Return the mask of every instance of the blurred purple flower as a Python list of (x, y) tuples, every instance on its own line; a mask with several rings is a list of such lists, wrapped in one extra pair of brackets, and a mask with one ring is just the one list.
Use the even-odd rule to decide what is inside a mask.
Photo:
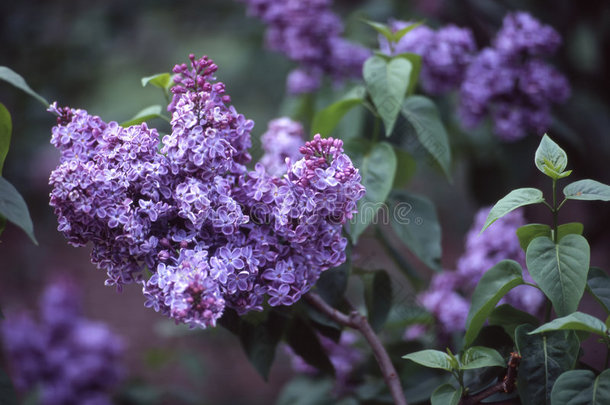
[(293, 163), (297, 161), (301, 158), (300, 147), (304, 145), (305, 137), (303, 126), (298, 122), (292, 120), (286, 117), (282, 117), (269, 122), (267, 131), (261, 137), (261, 144), (266, 153), (261, 157), (260, 162), (265, 168), (268, 173), (274, 176), (280, 176), (286, 173), (289, 166), (285, 159), (289, 159), (289, 163)]
[(9, 315), (6, 320), (0, 323), (0, 333), (15, 385), (21, 391), (38, 390), (41, 405), (96, 404), (111, 404), (110, 396), (114, 388), (122, 381), (125, 372), (120, 362), (124, 351), (124, 344), (121, 338), (110, 331), (104, 323), (91, 321), (82, 316), (78, 290), (74, 284), (62, 280), (49, 285), (46, 289), (40, 302), (41, 319), (38, 323), (28, 314)]
[(267, 25), (266, 44), (268, 48), (282, 53), (291, 60), (299, 63), (299, 68), (289, 75), (287, 85), (288, 91), (293, 94), (308, 93), (316, 90), (320, 86), (322, 73), (327, 74), (336, 82), (360, 76), (363, 62), (370, 56), (370, 50), (342, 38), (343, 26), (338, 16), (331, 10), (332, 0), (302, 0), (298, 1), (264, 0), (239, 0), (247, 4), (249, 14), (258, 17)]
[(459, 117), (466, 128), (472, 128), (479, 124), (485, 116), (490, 115), (494, 123), (494, 133), (504, 140), (513, 141), (522, 138), (531, 132), (541, 135), (548, 129), (551, 123), (551, 104), (565, 102), (570, 94), (569, 83), (563, 75), (537, 57), (554, 53), (561, 41), (559, 34), (549, 26), (543, 25), (527, 13), (517, 12), (506, 16), (492, 48), (484, 48), (468, 67), (460, 89)]
[[(470, 305), (469, 301), (465, 298), (471, 295), (481, 278), (486, 272), (500, 261), (509, 259), (517, 262), (523, 267), (523, 277), (525, 281), (534, 284), (533, 280), (529, 274), (525, 265), (525, 255), (516, 236), (516, 230), (526, 223), (522, 209), (515, 210), (498, 220), (480, 236), (480, 232), (490, 211), (490, 207), (478, 210), (473, 224), (466, 237), (465, 251), (458, 260), (456, 272), (447, 270), (433, 276), (427, 290), (418, 295), (418, 302), (432, 314), (438, 322), (442, 333), (449, 333), (463, 330)], [(537, 289), (530, 286), (520, 286), (511, 290), (500, 302), (510, 304), (519, 309), (535, 314), (539, 312), (544, 302), (544, 295)], [(417, 325), (412, 331), (408, 330), (404, 333), (406, 338), (422, 336), (424, 325)]]
[[(425, 92), (432, 94), (442, 94), (457, 88), (463, 79), (465, 70), (473, 58), (476, 51), (476, 45), (472, 33), (469, 29), (457, 27), (453, 25), (448, 25), (436, 31), (426, 26), (418, 26), (406, 34), (396, 43), (392, 44), (383, 36), (379, 36), (380, 50), (384, 53), (390, 55), (397, 55), (403, 53), (415, 53), (422, 57), (421, 83)], [(413, 22), (395, 21), (390, 24), (392, 29), (397, 31), (413, 24)]]

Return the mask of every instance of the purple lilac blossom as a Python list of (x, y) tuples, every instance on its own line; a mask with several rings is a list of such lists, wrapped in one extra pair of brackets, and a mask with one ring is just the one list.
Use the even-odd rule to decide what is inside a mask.
[[(478, 210), (473, 224), (467, 235), (465, 251), (458, 261), (456, 271), (446, 270), (442, 273), (433, 276), (428, 290), (418, 295), (418, 302), (435, 317), (438, 322), (442, 333), (449, 333), (463, 330), (470, 305), (466, 297), (471, 295), (482, 276), (491, 268), (499, 262), (507, 259), (516, 261), (523, 267), (523, 279), (530, 283), (535, 284), (525, 265), (525, 254), (521, 248), (515, 231), (526, 223), (522, 209), (514, 210), (497, 221), (482, 234), (479, 234), (490, 211), (490, 207)], [(537, 289), (530, 286), (518, 286), (510, 291), (500, 302), (509, 304), (519, 309), (535, 314), (539, 312), (544, 302), (544, 295)], [(418, 337), (422, 335), (426, 325), (415, 325), (406, 330), (405, 338)]]
[[(464, 77), (465, 71), (475, 54), (476, 46), (472, 32), (466, 28), (460, 28), (453, 25), (448, 25), (436, 31), (426, 26), (418, 26), (406, 34), (396, 43), (391, 44), (384, 36), (379, 37), (380, 49), (384, 54), (395, 55), (403, 53), (415, 53), (422, 57), (421, 83), (425, 92), (436, 95), (445, 93), (458, 88)], [(410, 22), (395, 21), (390, 24), (393, 30), (397, 31), (414, 23)]]
[(7, 317), (0, 325), (0, 332), (11, 371), (17, 390), (24, 391), (38, 390), (41, 405), (49, 405), (112, 404), (110, 396), (112, 391), (122, 380), (124, 372), (120, 361), (124, 351), (124, 345), (122, 339), (110, 331), (105, 324), (88, 320), (82, 314), (78, 290), (74, 285), (62, 280), (48, 286), (40, 302), (40, 321), (36, 322), (29, 314), (22, 313)]
[(502, 140), (513, 141), (526, 136), (528, 132), (542, 134), (548, 129), (551, 123), (550, 109), (552, 104), (565, 102), (571, 93), (567, 79), (551, 66), (542, 61), (539, 57), (553, 54), (562, 40), (559, 35), (552, 27), (543, 25), (527, 13), (518, 12), (506, 15), (502, 27), (493, 42), (494, 46), (483, 49), (468, 67), (460, 89), (460, 101), (459, 112), (460, 118), (465, 127), (472, 128), (479, 124), (485, 116), (490, 115), (494, 123), (494, 131)]
[(561, 43), (561, 36), (551, 27), (543, 24), (526, 12), (514, 12), (505, 16), (502, 27), (498, 32), (494, 41), (494, 48), (506, 55), (517, 55), (527, 54), (533, 56), (537, 56), (550, 55), (554, 54)]
[[(321, 345), (328, 356), (335, 370), (335, 380), (334, 395), (340, 396), (350, 392), (355, 388), (350, 381), (355, 370), (364, 362), (364, 354), (355, 345), (358, 339), (355, 333), (348, 331), (343, 331), (338, 343), (325, 336), (318, 334)], [(303, 358), (294, 353), (290, 347), (286, 345), (284, 350), (290, 355), (291, 365), (294, 371), (301, 374), (312, 375), (317, 375), (319, 370), (306, 362)]]
[(180, 322), (203, 328), (216, 325), (226, 306), (242, 314), (252, 310), (261, 310), (266, 295), (270, 306), (291, 305), (310, 289), (322, 271), (344, 263), (347, 240), (341, 234), (343, 224), (356, 212), (357, 202), (365, 193), (359, 174), (343, 151), (342, 141), (316, 136), (299, 149), (300, 154), (281, 178), (267, 172), (260, 162), (249, 172), (245, 165), (251, 160), (248, 150), (251, 145), (250, 133), (254, 122), (237, 113), (225, 91), (225, 85), (214, 78), (217, 66), (205, 56), (198, 60), (191, 54), (189, 64), (176, 65), (172, 100), (168, 109), (172, 114), (170, 134), (164, 136), (159, 152), (159, 133), (143, 124), (122, 129), (116, 122), (107, 123), (83, 110), (60, 108), (55, 103), (49, 108), (59, 116), (51, 141), (61, 152), (60, 164), (51, 174), (51, 203), (58, 217), (59, 229), (72, 245), (81, 246), (89, 242), (93, 245), (92, 262), (108, 272), (107, 284), (118, 286), (134, 282), (142, 284), (147, 306)]
[(298, 122), (292, 120), (286, 117), (282, 117), (269, 122), (267, 130), (261, 137), (261, 144), (266, 153), (261, 157), (260, 162), (268, 173), (272, 175), (279, 176), (285, 174), (290, 164), (296, 162), (301, 158), (300, 147), (303, 146), (305, 136), (303, 126)]
[(293, 94), (313, 92), (320, 86), (322, 73), (327, 74), (336, 82), (360, 76), (363, 62), (370, 56), (370, 50), (342, 38), (343, 26), (339, 18), (331, 9), (332, 0), (239, 0), (247, 4), (249, 14), (260, 19), (267, 25), (266, 35), (266, 44), (269, 49), (283, 53), (291, 60), (299, 64), (299, 68), (290, 74), (287, 84), (288, 91)]

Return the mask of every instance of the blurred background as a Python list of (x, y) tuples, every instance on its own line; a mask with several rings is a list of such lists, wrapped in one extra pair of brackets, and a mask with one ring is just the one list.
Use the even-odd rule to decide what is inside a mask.
[[(224, 82), (238, 112), (255, 121), (253, 156), (259, 154), (257, 139), (265, 130), (267, 121), (291, 110), (297, 101), (285, 95), (285, 76), (294, 66), (281, 55), (263, 49), (263, 23), (247, 16), (243, 3), (223, 0), (80, 1), (4, 0), (0, 4), (0, 64), (19, 72), (36, 92), (60, 105), (83, 108), (107, 121), (125, 121), (146, 106), (164, 102), (160, 90), (141, 86), (140, 78), (172, 69), (174, 64), (185, 62), (189, 53), (209, 55), (219, 66), (217, 77)], [(10, 111), (13, 121), (13, 136), (3, 175), (21, 191), (30, 209), (39, 246), (34, 246), (21, 231), (8, 224), (0, 243), (0, 305), (5, 313), (35, 308), (44, 283), (61, 273), (70, 275), (82, 286), (86, 316), (104, 321), (127, 340), (126, 363), (130, 377), (121, 390), (121, 403), (222, 404), (272, 404), (292, 372), (282, 351), (266, 383), (249, 364), (240, 347), (238, 339), (222, 328), (205, 331), (190, 331), (145, 308), (140, 288), (132, 284), (118, 294), (113, 287), (104, 287), (105, 273), (89, 263), (88, 249), (70, 247), (56, 230), (56, 219), (48, 205), (48, 177), (59, 157), (49, 142), (54, 116), (44, 111), (39, 103), (7, 84), (0, 81), (0, 100)], [(382, 22), (389, 19), (422, 20), (434, 27), (447, 23), (472, 28), (480, 49), (488, 44), (508, 10), (525, 10), (556, 29), (563, 36), (563, 44), (551, 62), (568, 77), (573, 89), (569, 102), (554, 109), (554, 122), (549, 134), (567, 151), (575, 178), (592, 178), (610, 184), (610, 2), (599, 0), (578, 3), (568, 0), (542, 1), (440, 0), (416, 1), (388, 0), (354, 1), (335, 1), (334, 8), (346, 23), (346, 36), (375, 49), (377, 34), (359, 20), (365, 18)], [(423, 163), (408, 188), (427, 196), (436, 204), (443, 231), (443, 267), (451, 269), (463, 249), (464, 236), (477, 209), (492, 203), (512, 188), (530, 186), (549, 190), (531, 163), (539, 139), (533, 135), (514, 143), (501, 143), (485, 126), (467, 133), (460, 128), (450, 98), (438, 99), (454, 151), (455, 181), (451, 184)], [(561, 222), (582, 221), (592, 248), (592, 265), (609, 269), (610, 208), (602, 203), (566, 204)], [(379, 252), (373, 238), (362, 237), (357, 253), (369, 259)], [(535, 207), (526, 211), (531, 222), (549, 222), (549, 213)], [(167, 122), (151, 122), (162, 131), (168, 131)], [(326, 105), (323, 97), (316, 107)]]

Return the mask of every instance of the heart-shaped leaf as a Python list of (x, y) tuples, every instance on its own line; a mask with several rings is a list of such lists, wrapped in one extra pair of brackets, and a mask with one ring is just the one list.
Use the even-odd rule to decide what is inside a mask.
[(375, 106), (384, 123), (387, 137), (391, 134), (398, 116), (409, 85), (412, 69), (412, 65), (410, 61), (404, 58), (393, 58), (389, 61), (379, 56), (372, 56), (364, 63), (363, 70), (363, 76), (367, 86), (368, 91)]
[(568, 234), (555, 244), (550, 238), (544, 236), (535, 238), (528, 246), (526, 254), (527, 267), (533, 279), (551, 301), (558, 316), (564, 316), (576, 311), (585, 289), (590, 257), (590, 248), (585, 238), (576, 234)]
[(515, 330), (515, 341), (519, 352), (522, 357), (519, 368), (517, 385), (522, 405), (550, 405), (551, 391), (555, 382), (563, 372), (573, 369), (577, 360), (580, 347), (580, 342), (573, 331), (556, 331), (543, 334), (528, 334), (535, 328), (530, 325), (522, 325)]
[(567, 371), (560, 375), (553, 387), (551, 395), (551, 401), (553, 405), (603, 405), (607, 404), (610, 397), (610, 369), (606, 369), (598, 377), (591, 370), (573, 370)]

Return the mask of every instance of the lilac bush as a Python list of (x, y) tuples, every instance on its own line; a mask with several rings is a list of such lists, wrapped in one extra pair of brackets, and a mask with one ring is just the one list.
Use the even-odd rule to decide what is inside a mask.
[(59, 221), (59, 229), (73, 246), (81, 246), (89, 242), (93, 245), (92, 262), (108, 272), (107, 284), (119, 286), (134, 282), (142, 285), (148, 307), (189, 325), (201, 327), (215, 326), (226, 306), (242, 314), (252, 310), (262, 310), (266, 297), (270, 306), (291, 305), (310, 289), (322, 271), (344, 263), (347, 240), (341, 234), (342, 226), (356, 211), (356, 202), (365, 194), (358, 171), (343, 152), (342, 141), (318, 136), (301, 146), (299, 158), (291, 151), (294, 161), (281, 178), (266, 170), (263, 162), (256, 164), (253, 171), (248, 171), (250, 135), (254, 123), (235, 111), (222, 83), (214, 80), (217, 67), (207, 56), (197, 60), (191, 55), (191, 64), (176, 65), (172, 100), (169, 106), (172, 130), (160, 143), (158, 132), (144, 124), (123, 128), (115, 122), (106, 123), (82, 110), (51, 106), (50, 110), (58, 115), (51, 142), (62, 152), (60, 164), (51, 174), (51, 202)]
[(319, 88), (323, 74), (327, 74), (335, 81), (342, 81), (346, 79), (360, 77), (362, 65), (370, 54), (370, 50), (340, 37), (344, 29), (341, 20), (331, 9), (332, 0), (281, 1), (275, 0), (239, 0), (247, 4), (249, 14), (259, 18), (267, 25), (266, 44), (269, 49), (283, 53), (287, 58), (299, 64), (299, 67), (290, 74), (287, 81), (288, 93), (296, 94), (313, 92)]
[(104, 323), (92, 321), (83, 316), (80, 301), (79, 292), (75, 285), (65, 280), (61, 280), (47, 286), (39, 303), (40, 311), (39, 321), (25, 313), (11, 315), (0, 324), (0, 332), (14, 382), (19, 391), (28, 392), (37, 390), (41, 405), (93, 405), (112, 404), (111, 397), (112, 392), (123, 379), (125, 372), (120, 362), (124, 351), (124, 341), (111, 331)]

